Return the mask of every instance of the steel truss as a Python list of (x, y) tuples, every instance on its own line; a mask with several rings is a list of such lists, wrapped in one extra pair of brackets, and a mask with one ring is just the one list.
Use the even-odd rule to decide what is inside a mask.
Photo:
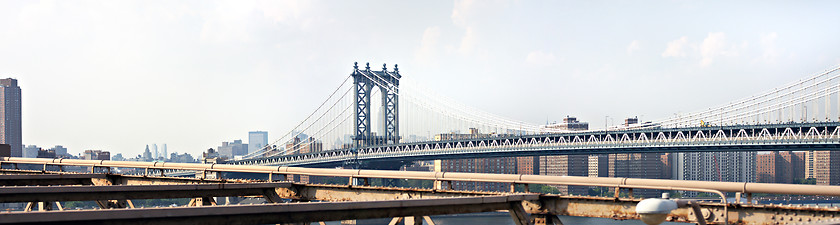
[(307, 154), (289, 155), (281, 157), (233, 162), (232, 164), (261, 165), (309, 166), (339, 162), (354, 157), (358, 152), (358, 160), (409, 160), (442, 159), (464, 157), (491, 157), (545, 155), (599, 154), (610, 153), (726, 151), (808, 150), (818, 149), (833, 150), (840, 148), (840, 122), (823, 123), (762, 125), (749, 125), (735, 126), (632, 130), (622, 131), (527, 135), (523, 136), (496, 136), (471, 139), (378, 145), (360, 148), (355, 152), (345, 149)]

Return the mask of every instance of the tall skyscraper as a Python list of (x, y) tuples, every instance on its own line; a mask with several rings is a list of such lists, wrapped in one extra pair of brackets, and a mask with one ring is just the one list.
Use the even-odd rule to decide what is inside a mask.
[(149, 145), (146, 145), (145, 150), (142, 156), (144, 162), (145, 161), (152, 161), (152, 155), (149, 148)]
[(3, 126), (0, 129), (0, 143), (11, 145), (11, 156), (16, 157), (21, 157), (23, 148), (22, 139), (22, 131), (21, 118), (22, 114), (21, 109), (21, 89), (17, 84), (17, 80), (12, 78), (8, 78), (4, 79), (0, 79), (0, 104), (2, 104), (2, 108), (0, 108), (0, 126)]
[(248, 152), (249, 154), (259, 150), (263, 148), (264, 146), (268, 144), (268, 135), (266, 131), (250, 131), (249, 134)]
[(162, 146), (162, 153), (160, 157), (167, 158), (170, 156), (167, 153), (167, 146), (168, 145), (164, 144)]
[(156, 144), (152, 144), (152, 155), (154, 160), (157, 160), (159, 157), (159, 153), (158, 148)]

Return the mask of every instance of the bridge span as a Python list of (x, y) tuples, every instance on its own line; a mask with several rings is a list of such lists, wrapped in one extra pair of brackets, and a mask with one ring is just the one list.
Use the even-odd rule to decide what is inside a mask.
[[(754, 193), (824, 196), (840, 196), (840, 186), (830, 186), (665, 180), (625, 178), (602, 178), (530, 175), (395, 171), (307, 168), (276, 166), (259, 166), (91, 160), (14, 158), (5, 157), (0, 160), (0, 192), (2, 202), (26, 202), (28, 211), (0, 212), (0, 223), (43, 224), (65, 223), (74, 224), (146, 224), (150, 223), (173, 224), (230, 224), (298, 223), (373, 218), (393, 218), (393, 222), (408, 220), (414, 224), (435, 223), (429, 216), (433, 215), (499, 211), (508, 211), (516, 224), (560, 224), (559, 215), (608, 218), (621, 220), (642, 218), (634, 210), (642, 199), (632, 196), (633, 189), (653, 189), (709, 192), (722, 197), (716, 201), (674, 200), (682, 204), (666, 216), (668, 221), (716, 224), (757, 224), (824, 223), (840, 217), (840, 209), (831, 207), (753, 204), (751, 198)], [(576, 196), (515, 192), (513, 187), (536, 184), (596, 186), (614, 188), (616, 193), (628, 193), (610, 197)], [(511, 184), (511, 192), (480, 192), (451, 190), (447, 185), (454, 181), (501, 182)], [(413, 179), (434, 181), (434, 189), (426, 189), (370, 186), (370, 179)], [(187, 207), (135, 208), (131, 200), (150, 198), (194, 198)], [(295, 176), (343, 177), (348, 181), (344, 184), (312, 184), (288, 182)], [(264, 199), (265, 203), (254, 205), (216, 205), (214, 197), (241, 196)], [(211, 179), (205, 175), (229, 172), (267, 174), (268, 180)], [(95, 200), (103, 210), (72, 210), (55, 203), (68, 200)], [(173, 171), (192, 171), (198, 176), (190, 178), (165, 176)], [(134, 169), (146, 172), (138, 175), (120, 174), (115, 171)], [(738, 202), (727, 201), (726, 196), (736, 196)], [(84, 169), (85, 173), (67, 172), (76, 169)], [(69, 185), (41, 187), (54, 184)]]
[[(840, 145), (840, 66), (834, 66), (789, 84), (764, 92), (717, 106), (690, 113), (675, 113), (673, 117), (648, 121), (628, 120), (623, 124), (592, 130), (588, 126), (570, 119), (561, 123), (540, 125), (507, 118), (477, 109), (429, 91), (419, 85), (395, 65), (390, 70), (384, 63), (380, 71), (368, 64), (361, 66), (355, 63), (351, 72), (333, 93), (300, 123), (274, 142), (244, 156), (230, 164), (318, 167), (333, 167), (345, 164), (360, 165), (365, 168), (385, 162), (405, 162), (418, 160), (551, 155), (664, 152), (751, 151), (792, 150), (836, 150)], [(382, 98), (378, 107), (374, 102), (375, 94)], [(371, 113), (376, 106), (382, 113)]]
[(665, 128), (652, 128), (581, 132), (550, 133), (527, 135), (476, 135), (459, 139), (406, 143), (386, 144), (302, 154), (282, 155), (269, 158), (256, 158), (229, 162), (238, 165), (268, 165), (318, 167), (337, 167), (348, 161), (357, 161), (365, 165), (377, 162), (496, 157), (597, 154), (636, 153), (708, 152), (731, 151), (771, 151), (836, 150), (840, 149), (840, 122), (825, 122), (821, 123), (794, 123), (705, 127)]

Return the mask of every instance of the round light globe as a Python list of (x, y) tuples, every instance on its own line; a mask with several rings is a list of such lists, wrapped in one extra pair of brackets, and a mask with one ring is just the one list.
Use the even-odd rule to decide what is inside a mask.
[(649, 225), (655, 225), (660, 224), (664, 222), (670, 212), (678, 207), (676, 202), (666, 199), (654, 198), (643, 200), (637, 204), (636, 209), (636, 213), (640, 215), (642, 221)]

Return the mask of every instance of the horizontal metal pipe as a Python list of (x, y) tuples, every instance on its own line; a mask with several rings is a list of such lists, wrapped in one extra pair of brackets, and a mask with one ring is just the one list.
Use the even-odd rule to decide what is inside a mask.
[(6, 157), (1, 157), (0, 162), (5, 163), (63, 165), (110, 167), (191, 170), (206, 171), (262, 173), (272, 173), (302, 175), (370, 178), (407, 179), (453, 181), (496, 182), (542, 184), (576, 185), (614, 187), (625, 186), (645, 186), (670, 188), (675, 190), (686, 189), (702, 189), (715, 190), (723, 192), (760, 193), (810, 195), (840, 196), (840, 186), (828, 186), (734, 182), (696, 181), (657, 179), (593, 177), (559, 176), (506, 174), (463, 173), (455, 172), (426, 172), (404, 171), (367, 170), (311, 168), (276, 166), (254, 166), (219, 164), (175, 163), (147, 162), (134, 162), (99, 160), (53, 159)]

